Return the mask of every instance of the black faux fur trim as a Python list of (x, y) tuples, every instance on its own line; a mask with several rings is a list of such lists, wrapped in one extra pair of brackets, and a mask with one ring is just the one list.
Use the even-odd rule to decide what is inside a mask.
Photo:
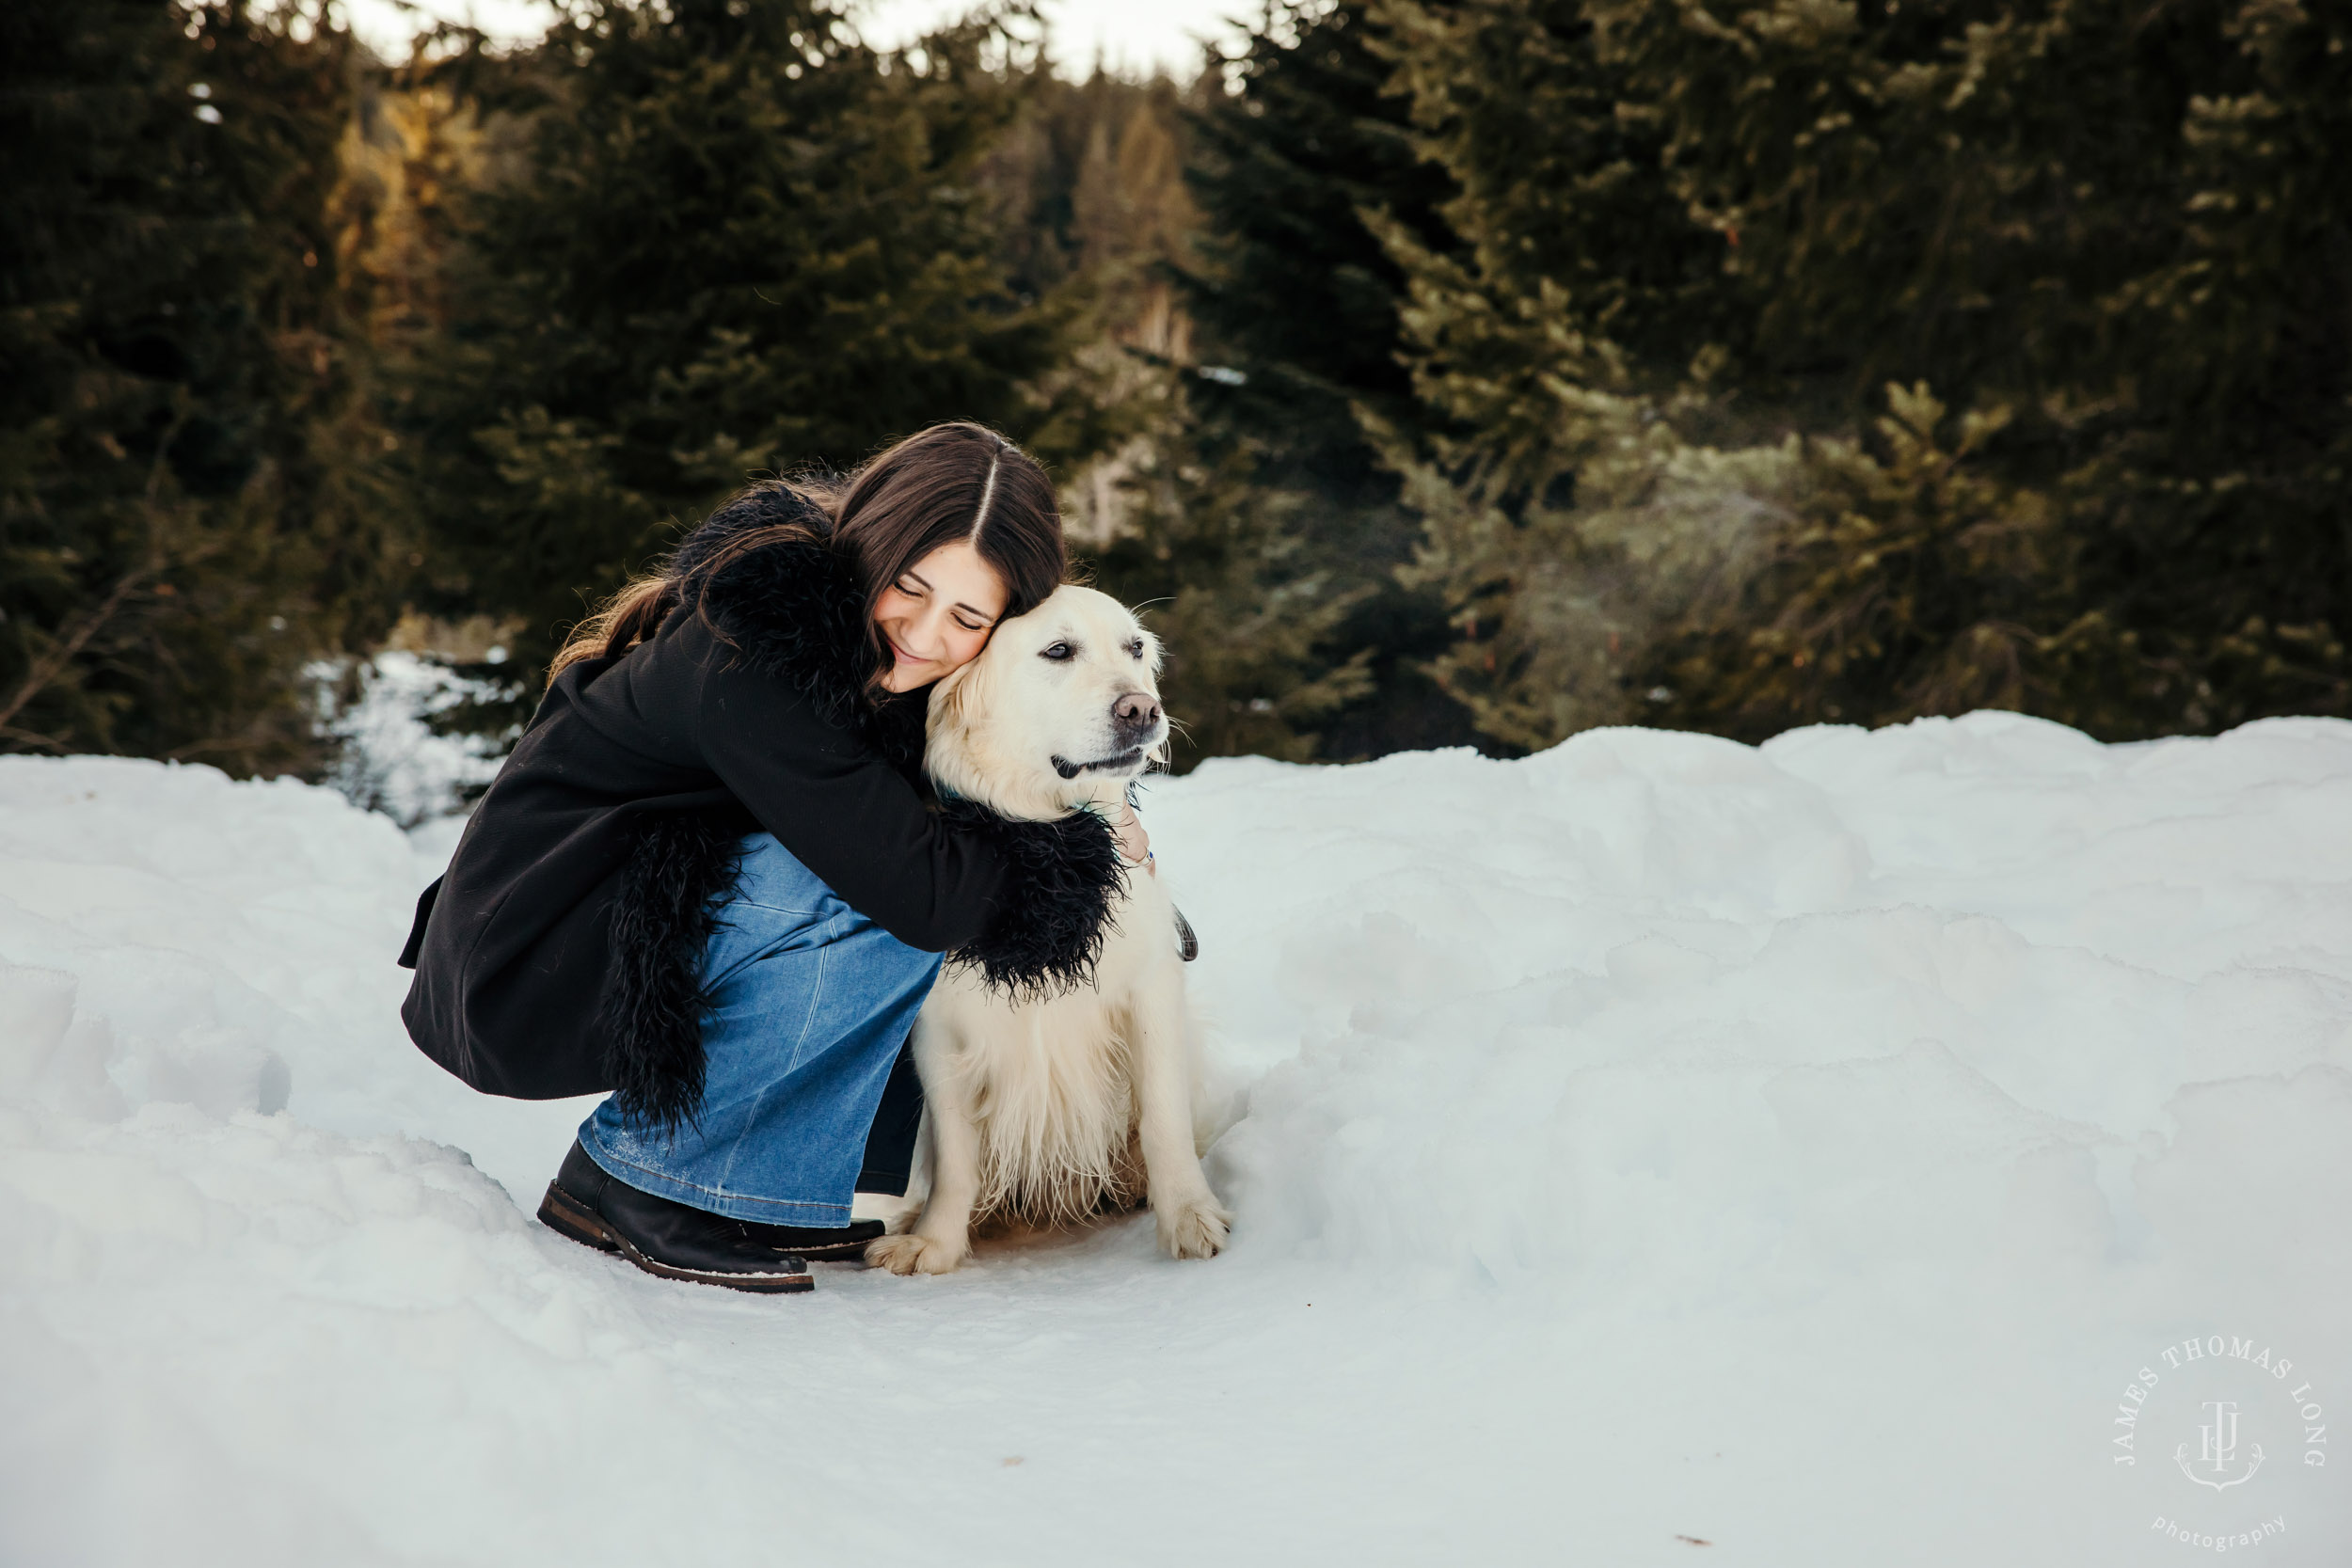
[(951, 963), (977, 970), (987, 984), (1016, 1003), (1046, 999), (1092, 983), (1106, 934), (1116, 927), (1110, 911), (1124, 884), (1124, 872), (1109, 825), (1095, 814), (1082, 810), (1052, 822), (1012, 821), (967, 800), (944, 803), (941, 815), (949, 826), (976, 833), (1004, 855), (1009, 865), (995, 916), (980, 940), (950, 956)]
[(831, 519), (823, 509), (787, 483), (769, 482), (751, 486), (707, 516), (680, 541), (670, 559), (670, 572), (681, 578), (692, 576), (707, 563), (727, 542), (751, 530), (797, 523), (821, 535), (831, 533)]
[[(906, 771), (920, 765), (925, 704), (918, 701), (874, 701), (867, 693), (880, 658), (866, 629), (862, 595), (850, 566), (821, 540), (773, 543), (738, 557), (689, 590), (746, 667), (786, 682), (806, 698), (819, 717), (860, 736)], [(749, 529), (800, 521), (821, 534), (831, 527), (823, 513), (781, 484), (755, 489), (716, 513), (682, 543), (674, 560), (681, 575), (695, 577), (726, 540)]]
[(605, 1073), (628, 1120), (671, 1132), (694, 1121), (705, 1091), (707, 1060), (701, 1026), (712, 1001), (701, 980), (704, 954), (739, 870), (739, 832), (714, 812), (648, 816), (641, 825), (612, 916), (611, 949), (616, 969), (600, 1008), (599, 1029), (606, 1042)]

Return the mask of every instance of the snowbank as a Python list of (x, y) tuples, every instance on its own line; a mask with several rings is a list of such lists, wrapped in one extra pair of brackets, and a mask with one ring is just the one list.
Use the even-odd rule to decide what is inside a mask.
[[(2297, 1410), (2352, 1394), (2352, 724), (2272, 721), (2216, 739), (2105, 748), (2051, 724), (1987, 713), (1880, 732), (1808, 729), (1756, 749), (1661, 732), (1599, 731), (1522, 762), (1419, 753), (1347, 769), (1215, 762), (1146, 802), (1162, 866), (1204, 941), (1194, 976), (1225, 1125), (1210, 1171), (1240, 1218), (1226, 1258), (1181, 1267), (1152, 1254), (1148, 1225), (992, 1246), (961, 1275), (914, 1282), (828, 1269), (817, 1296), (781, 1304), (650, 1281), (541, 1231), (527, 1214), (583, 1107), (481, 1101), (437, 1073), (400, 1037), (393, 952), (432, 857), (327, 791), (109, 758), (0, 765), (0, 1557), (27, 1562), (852, 1562), (1678, 1560), (1778, 1563), (2128, 1563), (2222, 1538), (2275, 1562), (2339, 1563), (2352, 1554), (2352, 1512)], [(2267, 1467), (2226, 1491), (2180, 1471), (2213, 1399), (2234, 1400)]]
[[(1557, 1271), (1620, 1296), (1631, 1283), (1676, 1302), (1740, 1291), (1808, 1291), (1827, 1268), (1896, 1250), (2018, 1245), (2006, 1195), (2024, 1160), (2044, 1167), (2037, 1204), (2082, 1217), (2081, 1244), (2137, 1257), (2157, 1246), (2134, 1182), (2166, 1169), (2184, 1120), (2217, 1114), (2185, 1087), (2234, 1080), (2248, 1125), (2342, 1115), (2352, 1065), (2352, 725), (2260, 724), (2217, 740), (2109, 752), (2058, 726), (1991, 714), (1897, 732), (1804, 731), (1754, 750), (1694, 736), (1602, 731), (1518, 764), (1427, 755), (1321, 773), (1260, 763), (1216, 765), (1182, 795), (1176, 823), (1214, 846), (1199, 903), (1209, 928), (1244, 931), (1202, 979), (1209, 1002), (1248, 998), (1233, 1044), (1262, 1077), (1226, 1145), (1259, 1243), (1329, 1259), (1382, 1259), (1400, 1249), (1466, 1280)], [(2235, 1238), (2282, 1249), (2352, 1195), (2352, 1165), (2329, 1160), (2257, 1202)]]

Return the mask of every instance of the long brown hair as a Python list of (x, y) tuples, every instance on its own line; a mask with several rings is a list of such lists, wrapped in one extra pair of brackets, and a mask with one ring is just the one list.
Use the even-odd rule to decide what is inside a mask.
[[(872, 615), (882, 593), (924, 557), (944, 545), (967, 540), (1002, 578), (1009, 597), (1002, 620), (1023, 614), (1045, 599), (1066, 577), (1067, 557), (1053, 483), (1034, 459), (1002, 436), (978, 424), (961, 421), (935, 425), (889, 447), (846, 479), (770, 481), (749, 486), (720, 510), (776, 515), (781, 520), (745, 527), (683, 573), (675, 559), (629, 583), (576, 626), (550, 665), (548, 681), (580, 658), (616, 656), (648, 638), (681, 603), (699, 602), (710, 575), (749, 551), (782, 542), (821, 542), (844, 557), (861, 595), (860, 619), (873, 661), (868, 694), (877, 689), (886, 664)], [(830, 522), (821, 532), (803, 520), (810, 505)]]

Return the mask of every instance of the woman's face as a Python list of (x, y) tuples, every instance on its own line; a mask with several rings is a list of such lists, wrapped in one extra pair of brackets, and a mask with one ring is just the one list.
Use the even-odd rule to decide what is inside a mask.
[(875, 608), (874, 622), (895, 657), (881, 683), (890, 692), (905, 692), (937, 681), (979, 655), (1007, 606), (1009, 594), (998, 574), (968, 542), (960, 541), (933, 549), (883, 589)]

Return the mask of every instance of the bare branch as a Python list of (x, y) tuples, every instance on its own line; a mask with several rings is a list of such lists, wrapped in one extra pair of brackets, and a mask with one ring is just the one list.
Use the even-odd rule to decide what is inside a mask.
[(103, 601), (83, 615), (40, 657), (34, 659), (19, 688), (0, 709), (0, 733), (11, 737), (33, 737), (36, 733), (12, 729), (10, 721), (72, 662), (90, 640), (116, 613), (131, 594), (146, 580), (159, 575), (165, 561), (155, 518), (167, 466), (167, 452), (189, 415), (183, 402), (158, 442), (142, 499), (149, 533), (147, 558), (119, 579)]
[(12, 730), (8, 722), (73, 660), (89, 640), (112, 617), (131, 593), (152, 572), (153, 562), (149, 561), (122, 576), (103, 600), (81, 617), (69, 631), (35, 660), (14, 694), (0, 708), (0, 732), (14, 736), (29, 733)]

